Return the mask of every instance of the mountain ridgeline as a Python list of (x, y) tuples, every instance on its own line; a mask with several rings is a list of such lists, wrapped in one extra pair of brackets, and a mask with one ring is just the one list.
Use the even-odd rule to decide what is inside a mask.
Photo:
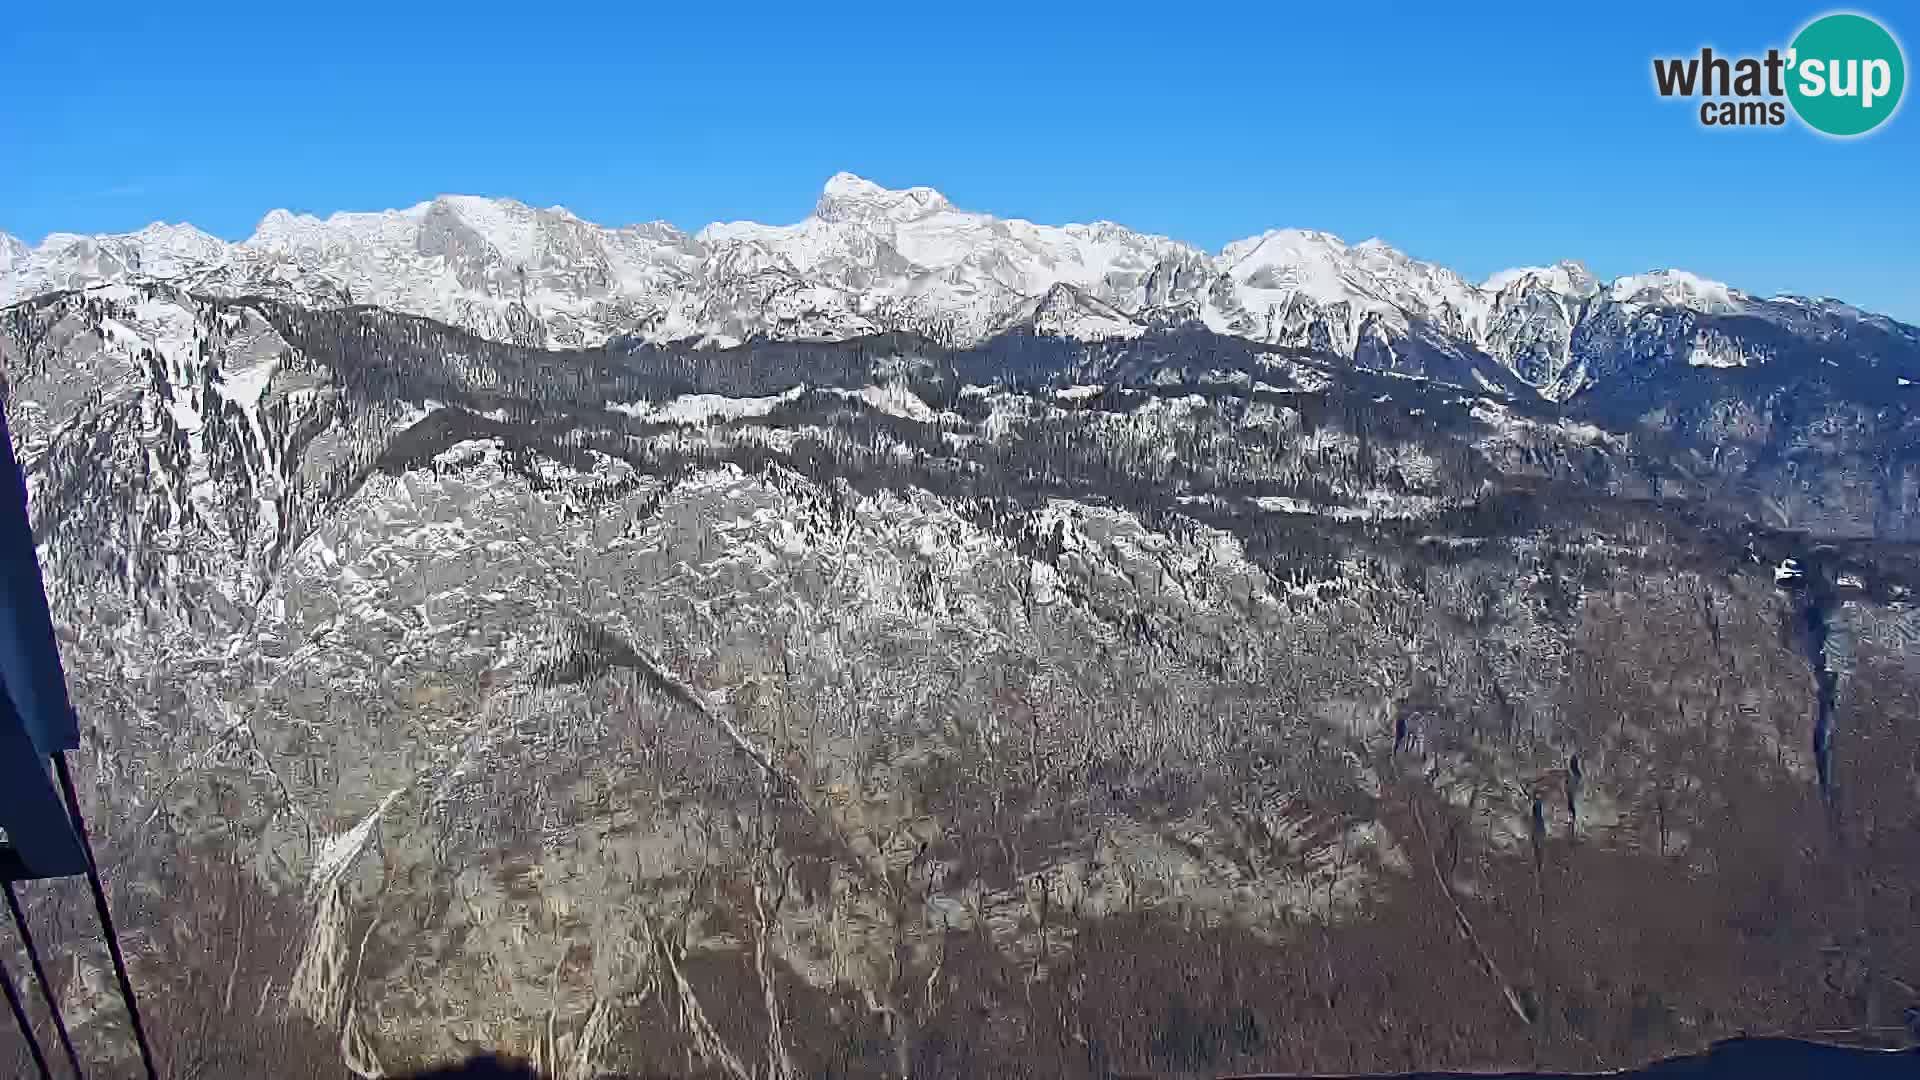
[[(0, 312), (2, 390), (88, 752), (76, 763), (159, 1053), (178, 1075), (391, 1075), (498, 1049), (556, 1076), (1202, 1075), (1516, 1065), (1558, 1070), (1624, 1066), (1747, 1032), (1899, 1043), (1920, 1006), (1920, 737), (1920, 547), (1909, 381), (1920, 364), (1914, 329), (1833, 302), (1756, 298), (1676, 272), (1600, 284), (1568, 263), (1472, 284), (1378, 244), (1273, 232), (1212, 255), (1109, 225), (1044, 227), (960, 213), (927, 188), (894, 193), (840, 176), (803, 225), (601, 230), (558, 212), (455, 198), (385, 215), (271, 216), (247, 245), (177, 231), (0, 246), (17, 301)], [(131, 1061), (101, 955), (56, 885), (26, 897), (70, 1021), (98, 1073)]]
[(1098, 341), (1180, 326), (1344, 356), (1361, 367), (1520, 388), (1560, 401), (1609, 381), (1671, 364), (1730, 367), (1827, 361), (1852, 369), (1907, 363), (1920, 345), (1915, 329), (1835, 301), (1786, 296), (1763, 299), (1677, 269), (1599, 281), (1576, 262), (1504, 271), (1479, 284), (1372, 239), (1353, 246), (1323, 231), (1276, 229), (1228, 245), (1216, 254), (1109, 222), (1055, 227), (960, 210), (931, 188), (889, 190), (844, 172), (829, 180), (810, 216), (796, 224), (716, 223), (691, 234), (661, 222), (608, 229), (554, 208), (466, 196), (443, 196), (407, 209), (316, 218), (276, 209), (243, 243), (228, 243), (187, 226), (155, 224), (140, 232), (108, 236), (50, 235), (37, 248), (0, 234), (0, 303), (93, 283), (157, 277), (206, 295), (278, 297), (311, 307), (367, 304), (433, 318), (491, 339), (552, 348), (595, 346), (616, 338), (726, 346), (754, 340), (825, 340), (907, 331), (946, 345), (972, 345), (1013, 329)]

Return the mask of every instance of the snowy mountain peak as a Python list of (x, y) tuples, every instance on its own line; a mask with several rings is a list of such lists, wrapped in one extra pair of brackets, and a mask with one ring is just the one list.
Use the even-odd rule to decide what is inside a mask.
[[(1487, 297), (1450, 269), (1411, 257), (1376, 238), (1352, 247), (1335, 235), (1317, 230), (1279, 229), (1227, 245), (1221, 257), (1240, 304), (1249, 312), (1284, 310), (1295, 324), (1303, 318), (1322, 323), (1324, 333), (1301, 336), (1298, 343), (1310, 343), (1321, 337), (1335, 350), (1345, 351), (1357, 343), (1362, 321), (1371, 318), (1399, 333), (1408, 330), (1411, 318), (1432, 318), (1450, 332), (1474, 336), (1488, 306)], [(1299, 299), (1329, 311), (1324, 317), (1295, 312)]]
[(527, 204), (511, 198), (495, 198), (483, 196), (455, 194), (442, 194), (435, 198), (432, 203), (448, 208), (457, 213), (484, 218), (495, 215), (506, 215), (530, 213), (534, 210)]
[(406, 209), (371, 212), (335, 212), (323, 219), (315, 215), (275, 209), (265, 214), (244, 246), (268, 252), (291, 254), (307, 249), (318, 250), (326, 248), (330, 239), (335, 247), (354, 238), (370, 238), (385, 229), (390, 232), (424, 216), (433, 204), (423, 202)]
[(874, 182), (847, 171), (840, 171), (831, 176), (824, 185), (822, 194), (824, 198), (845, 199), (879, 198), (891, 193), (886, 188)]
[(1347, 251), (1347, 245), (1337, 235), (1317, 230), (1279, 228), (1227, 244), (1222, 250), (1221, 258), (1230, 265), (1248, 262), (1262, 264), (1281, 262), (1296, 263), (1312, 259), (1320, 259)]
[(1715, 313), (1738, 311), (1746, 306), (1746, 296), (1723, 283), (1704, 278), (1686, 271), (1674, 269), (1657, 269), (1644, 274), (1626, 276), (1615, 280), (1606, 291), (1610, 300), (1623, 303), (1655, 304)]
[(954, 208), (942, 194), (928, 186), (893, 191), (849, 172), (839, 172), (828, 180), (814, 209), (814, 218), (829, 222), (909, 222)]
[(275, 208), (267, 212), (256, 226), (255, 230), (247, 242), (251, 245), (260, 245), (265, 238), (287, 233), (309, 224), (318, 226), (321, 222), (317, 217), (296, 213), (284, 208)]
[[(135, 232), (95, 237), (56, 233), (62, 244), (107, 247), (131, 254), (138, 270), (144, 273), (164, 276), (176, 273), (196, 263), (211, 263), (221, 261), (229, 254), (229, 244), (188, 224), (172, 224), (156, 221)], [(49, 235), (47, 243), (52, 244), (57, 237)]]
[(185, 254), (196, 252), (222, 252), (228, 246), (225, 242), (189, 224), (174, 224), (156, 221), (129, 236), (148, 247), (163, 247)]
[(484, 235), (518, 233), (535, 226), (584, 226), (597, 229), (561, 206), (536, 207), (513, 198), (444, 194), (423, 205), (423, 217), (437, 213), (452, 215)]
[(229, 261), (232, 246), (193, 227), (156, 222), (134, 232), (91, 236), (71, 233), (50, 233), (37, 248), (28, 248), (16, 240), (0, 246), (0, 304), (39, 293), (134, 275), (173, 277)]
[(1600, 283), (1582, 263), (1576, 260), (1562, 260), (1550, 266), (1517, 267), (1497, 272), (1484, 281), (1480, 288), (1489, 294), (1498, 294), (1517, 283), (1532, 287), (1543, 287), (1555, 293), (1574, 298), (1584, 298), (1598, 291)]
[(464, 195), (440, 195), (431, 203), (421, 222), (421, 236), (416, 242), (424, 254), (458, 253), (479, 255), (479, 251), (464, 251), (478, 244), (491, 249), (499, 258), (520, 268), (539, 260), (547, 247), (547, 229), (554, 226), (563, 228), (578, 221), (563, 212), (537, 210), (516, 200)]

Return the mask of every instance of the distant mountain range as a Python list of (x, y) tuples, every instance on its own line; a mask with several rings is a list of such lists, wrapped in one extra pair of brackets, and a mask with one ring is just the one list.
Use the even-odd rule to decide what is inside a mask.
[(1763, 299), (1683, 271), (1663, 269), (1602, 282), (1576, 262), (1503, 271), (1478, 284), (1374, 240), (1351, 245), (1328, 233), (1283, 228), (1231, 243), (1217, 253), (1108, 222), (1051, 226), (959, 210), (930, 187), (891, 190), (844, 172), (829, 179), (811, 215), (797, 224), (717, 223), (691, 234), (661, 222), (607, 229), (555, 208), (467, 196), (445, 196), (402, 210), (313, 217), (275, 209), (242, 243), (229, 243), (186, 225), (158, 225), (119, 235), (53, 234), (36, 248), (0, 233), (0, 304), (86, 284), (142, 277), (169, 279), (204, 295), (272, 297), (311, 306), (366, 304), (436, 319), (493, 340), (546, 348), (591, 347), (615, 340), (724, 346), (756, 340), (837, 340), (900, 330), (956, 346), (1019, 330), (1091, 341), (1197, 324), (1219, 334), (1337, 354), (1374, 370), (1433, 376), (1476, 387), (1563, 401), (1620, 373), (1655, 362), (1734, 368), (1771, 363), (1802, 345), (1840, 363), (1852, 355), (1904, 362), (1920, 354), (1920, 330), (1833, 300), (1786, 296)]

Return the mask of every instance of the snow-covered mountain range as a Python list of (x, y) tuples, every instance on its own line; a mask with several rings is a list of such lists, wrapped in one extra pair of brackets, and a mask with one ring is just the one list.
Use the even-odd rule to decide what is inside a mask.
[[(955, 213), (932, 191), (880, 192), (842, 181), (801, 226), (601, 230), (558, 214), (468, 199), (325, 222), (276, 214), (242, 246), (179, 228), (6, 248), (9, 287), (39, 294), (0, 309), (0, 387), (75, 706), (89, 727), (79, 782), (161, 1060), (206, 1063), (207, 1031), (238, 1032), (219, 1075), (394, 1075), (486, 1045), (529, 1057), (551, 1076), (1107, 1076), (1119, 1060), (1184, 1071), (1195, 1016), (1229, 1016), (1236, 1031), (1298, 1031), (1302, 1070), (1443, 1044), (1554, 1062), (1634, 1061), (1742, 1030), (1883, 1025), (1920, 1001), (1878, 990), (1881, 970), (1920, 970), (1908, 899), (1916, 895), (1913, 702), (1920, 699), (1920, 418), (1906, 400), (1920, 367), (1912, 329), (1829, 303), (1754, 299), (1674, 273), (1599, 283), (1572, 264), (1504, 275), (1483, 288), (1377, 245), (1277, 232), (1212, 255), (1108, 226), (1048, 228)], [(94, 1076), (131, 1067), (105, 954), (35, 891), (51, 972)], [(1203, 1006), (1168, 1012), (1195, 959), (1234, 967)], [(1277, 1051), (1249, 1037), (1205, 1051), (1219, 1069), (1268, 1068)], [(882, 338), (705, 348), (751, 334), (827, 337), (917, 326)], [(566, 352), (472, 335), (500, 338), (640, 337)], [(1836, 834), (1873, 857), (1835, 867)], [(0, 1076), (32, 1067), (0, 1041)]]
[(1366, 366), (1507, 384), (1510, 377), (1560, 401), (1648, 354), (1718, 368), (1764, 363), (1772, 353), (1764, 344), (1698, 324), (1704, 317), (1753, 317), (1765, 324), (1833, 336), (1863, 322), (1913, 343), (1913, 329), (1835, 302), (1789, 297), (1762, 299), (1676, 269), (1600, 281), (1575, 262), (1504, 271), (1479, 284), (1375, 240), (1351, 245), (1327, 233), (1283, 228), (1231, 243), (1217, 253), (1108, 222), (1051, 226), (960, 210), (930, 187), (891, 190), (843, 172), (829, 179), (811, 215), (797, 224), (717, 223), (691, 234), (661, 222), (607, 229), (558, 208), (537, 209), (512, 200), (446, 195), (404, 210), (313, 217), (275, 209), (243, 243), (229, 243), (186, 225), (158, 225), (121, 235), (53, 234), (36, 248), (0, 233), (0, 304), (70, 287), (142, 276), (170, 279), (203, 294), (269, 296), (314, 305), (368, 304), (443, 321), (494, 340), (556, 348), (598, 345), (615, 338), (728, 345), (755, 339), (841, 339), (878, 332), (907, 331), (955, 345), (1018, 329), (1088, 340), (1130, 337), (1150, 327), (1199, 323), (1218, 333), (1335, 353)]

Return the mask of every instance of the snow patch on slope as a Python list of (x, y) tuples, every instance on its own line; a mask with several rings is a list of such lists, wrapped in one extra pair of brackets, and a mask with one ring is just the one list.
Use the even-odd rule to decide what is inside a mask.
[(799, 399), (807, 390), (806, 386), (798, 385), (780, 394), (755, 397), (731, 397), (719, 394), (693, 394), (681, 395), (661, 405), (651, 402), (611, 403), (606, 408), (646, 422), (685, 425), (701, 425), (752, 417), (766, 416), (779, 406)]

